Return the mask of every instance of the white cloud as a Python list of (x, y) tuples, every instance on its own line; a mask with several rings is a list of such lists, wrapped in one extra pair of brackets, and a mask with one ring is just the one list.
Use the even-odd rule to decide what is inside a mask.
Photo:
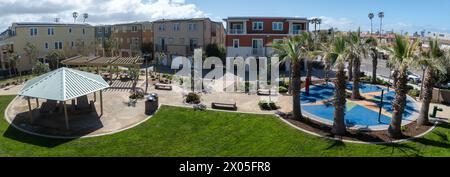
[[(346, 18), (337, 18), (322, 16), (318, 17), (310, 17), (313, 18), (318, 18), (322, 19), (321, 29), (337, 28), (340, 30), (348, 30), (353, 29), (355, 28), (355, 24), (350, 20)], [(314, 25), (310, 25), (310, 29), (313, 30), (314, 30)]]
[[(6, 29), (13, 22), (28, 22), (33, 21), (46, 22), (53, 21), (54, 18), (60, 18), (61, 22), (73, 22), (72, 12), (76, 11), (80, 13), (88, 13), (89, 15), (87, 22), (94, 24), (107, 24), (129, 22), (136, 21), (153, 20), (163, 18), (180, 18), (203, 17), (207, 15), (196, 7), (196, 5), (186, 3), (185, 0), (79, 0), (75, 1), (61, 0), (1, 0), (0, 7), (0, 31)], [(83, 21), (79, 17), (77, 21)]]

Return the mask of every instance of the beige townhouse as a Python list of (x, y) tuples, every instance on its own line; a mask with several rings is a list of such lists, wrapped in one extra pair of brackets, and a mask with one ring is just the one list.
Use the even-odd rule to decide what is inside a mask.
[[(8, 54), (13, 52), (19, 54), (19, 59), (17, 65), (17, 69), (20, 71), (30, 71), (38, 59), (44, 58), (49, 51), (53, 51), (55, 50), (63, 52), (66, 57), (68, 57), (80, 54), (87, 55), (93, 55), (95, 51), (93, 49), (95, 45), (95, 31), (94, 27), (88, 24), (47, 23), (25, 23), (14, 23), (5, 31), (0, 36), (0, 66), (2, 70), (9, 70), (9, 63)], [(28, 42), (37, 49), (37, 51), (35, 58), (26, 55), (25, 49)]]
[(153, 43), (153, 30), (152, 23), (147, 21), (142, 22), (137, 22), (121, 24), (116, 24), (111, 27), (112, 32), (111, 34), (111, 38), (117, 41), (118, 45), (119, 55), (124, 57), (133, 56), (142, 56), (141, 48), (143, 44)]
[[(205, 49), (208, 44), (217, 44), (224, 47), (225, 41), (225, 30), (223, 24), (220, 22), (216, 22), (212, 21), (208, 18), (194, 18), (190, 19), (162, 19), (153, 22), (154, 39), (155, 55), (165, 54), (162, 56), (167, 56), (168, 60), (176, 56), (184, 56), (188, 57), (193, 55), (194, 49), (200, 48)], [(167, 64), (171, 61), (167, 61), (162, 64)]]

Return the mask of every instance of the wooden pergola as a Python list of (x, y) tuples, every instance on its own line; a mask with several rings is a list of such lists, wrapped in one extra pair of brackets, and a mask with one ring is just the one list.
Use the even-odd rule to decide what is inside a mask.
[(129, 67), (133, 68), (140, 67), (143, 63), (143, 59), (140, 57), (99, 57), (97, 56), (93, 57), (77, 56), (67, 59), (63, 60), (61, 63), (68, 66), (86, 66), (90, 67), (109, 66), (114, 66)]
[[(96, 69), (97, 74), (101, 74), (99, 72), (99, 67), (109, 67), (109, 75), (112, 76), (112, 74), (113, 67), (123, 67), (139, 69), (140, 67), (143, 63), (143, 58), (138, 56), (136, 57), (113, 57), (87, 56), (74, 56), (76, 57), (69, 58), (62, 61), (61, 62), (63, 65), (75, 67), (95, 67)], [(137, 84), (137, 78), (133, 81)], [(111, 78), (111, 84), (112, 82), (112, 77)], [(118, 71), (116, 74), (118, 75)]]

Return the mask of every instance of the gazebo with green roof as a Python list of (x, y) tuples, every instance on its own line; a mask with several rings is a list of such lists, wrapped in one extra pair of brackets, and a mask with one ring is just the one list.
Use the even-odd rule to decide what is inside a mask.
[(103, 115), (103, 107), (102, 90), (106, 89), (110, 87), (108, 83), (99, 75), (63, 67), (58, 69), (42, 75), (38, 77), (28, 81), (24, 86), (18, 94), (27, 98), (30, 118), (30, 122), (33, 122), (33, 118), (30, 100), (30, 98), (42, 99), (58, 101), (62, 102), (64, 106), (64, 112), (65, 118), (66, 128), (69, 129), (69, 124), (67, 110), (66, 101), (70, 100), (93, 93), (100, 91), (100, 105), (101, 115)]

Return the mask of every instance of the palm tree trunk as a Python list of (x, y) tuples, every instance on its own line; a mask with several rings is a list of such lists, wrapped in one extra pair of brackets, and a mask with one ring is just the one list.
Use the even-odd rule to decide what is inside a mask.
[(402, 137), (401, 126), (403, 116), (406, 103), (407, 85), (407, 74), (406, 76), (407, 67), (403, 67), (399, 72), (398, 74), (398, 78), (397, 78), (395, 91), (396, 93), (395, 99), (393, 103), (393, 112), (391, 121), (390, 125), (388, 129), (388, 133), (390, 137), (398, 139)]
[(373, 55), (372, 53), (372, 84), (377, 84), (377, 68), (378, 62), (377, 53), (375, 50)]
[(348, 80), (351, 81), (353, 80), (353, 59), (350, 59), (348, 62), (348, 69), (347, 67), (348, 71)]
[(289, 94), (292, 94), (293, 86), (292, 82), (293, 76), (293, 72), (294, 68), (295, 68), (293, 63), (292, 62), (290, 66), (289, 77), (289, 89), (288, 87)]
[(361, 63), (359, 58), (356, 58), (352, 61), (354, 62), (353, 75), (353, 83), (352, 94), (351, 98), (354, 100), (356, 100), (361, 99), (360, 90), (359, 92), (360, 86), (360, 67)]
[(433, 73), (431, 69), (427, 69), (426, 74), (424, 79), (424, 83), (423, 98), (422, 104), (419, 116), (417, 123), (417, 127), (418, 126), (429, 124), (429, 110), (432, 97), (433, 87), (433, 83), (432, 79), (433, 77)]
[(394, 86), (398, 85), (397, 84), (399, 73), (399, 71), (395, 69), (392, 75), (393, 81), (392, 85), (393, 83), (393, 87)]
[(338, 69), (336, 76), (337, 78), (335, 82), (335, 97), (334, 104), (335, 108), (334, 115), (334, 122), (333, 124), (332, 133), (337, 135), (341, 135), (345, 134), (346, 130), (344, 119), (345, 115), (346, 99), (346, 91), (345, 93), (346, 84), (344, 68), (343, 64), (341, 64)]
[(292, 73), (293, 73), (292, 77), (292, 82), (293, 94), (292, 92), (293, 98), (292, 97), (293, 102), (293, 114), (295, 119), (300, 120), (304, 117), (302, 117), (301, 108), (300, 97), (301, 85), (300, 87), (301, 81), (300, 62), (296, 61), (297, 62), (293, 62), (293, 69)]
[(306, 88), (306, 92), (307, 90), (306, 94), (309, 94), (309, 88), (311, 84), (312, 82), (312, 71), (313, 69), (312, 64), (308, 59), (307, 68), (306, 80), (307, 84), (306, 85), (308, 88)]

